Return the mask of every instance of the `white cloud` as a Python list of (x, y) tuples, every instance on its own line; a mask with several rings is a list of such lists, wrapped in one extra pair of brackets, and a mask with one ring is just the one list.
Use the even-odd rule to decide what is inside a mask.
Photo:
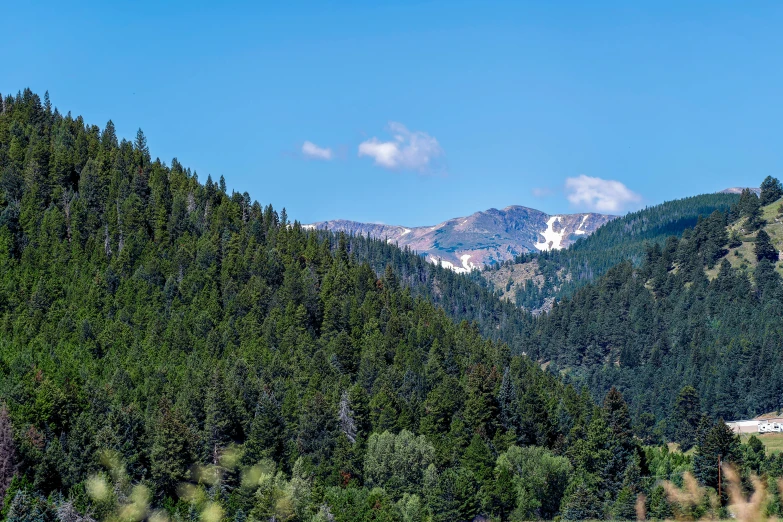
[(567, 198), (571, 204), (585, 207), (591, 210), (602, 212), (617, 212), (630, 205), (641, 201), (641, 196), (627, 188), (623, 183), (615, 180), (607, 180), (596, 177), (590, 177), (583, 174), (577, 177), (567, 178), (565, 185)]
[(376, 165), (389, 169), (407, 169), (423, 171), (429, 166), (432, 160), (442, 155), (443, 151), (438, 142), (435, 138), (422, 131), (409, 131), (403, 124), (395, 122), (389, 122), (389, 129), (395, 138), (391, 141), (382, 141), (375, 137), (360, 143), (358, 150), (358, 157), (367, 156), (373, 158)]
[(331, 160), (333, 157), (332, 148), (324, 148), (320, 147), (309, 141), (305, 141), (302, 146), (301, 151), (305, 156), (310, 158), (322, 160)]

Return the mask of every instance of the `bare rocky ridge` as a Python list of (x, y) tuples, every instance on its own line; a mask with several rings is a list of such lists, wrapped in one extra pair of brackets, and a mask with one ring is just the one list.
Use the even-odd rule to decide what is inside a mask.
[(727, 194), (741, 194), (744, 189), (747, 188), (758, 196), (760, 195), (761, 190), (760, 188), (744, 187), (731, 187), (722, 190), (718, 193)]
[(511, 259), (525, 252), (565, 248), (579, 238), (590, 234), (616, 216), (591, 213), (581, 214), (552, 215), (533, 209), (521, 206), (510, 206), (501, 210), (493, 209), (478, 212), (466, 217), (454, 218), (434, 226), (412, 227), (367, 223), (345, 220), (333, 220), (314, 223), (304, 227), (365, 235), (386, 240), (403, 247), (407, 246), (427, 258), (429, 262), (438, 263), (457, 272), (463, 272)]

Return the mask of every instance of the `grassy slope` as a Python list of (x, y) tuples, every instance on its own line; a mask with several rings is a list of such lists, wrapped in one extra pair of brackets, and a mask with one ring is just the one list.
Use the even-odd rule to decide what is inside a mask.
[[(738, 231), (743, 240), (742, 246), (730, 249), (726, 259), (731, 263), (732, 267), (741, 269), (752, 273), (757, 263), (754, 253), (754, 246), (756, 233), (748, 235), (742, 234), (742, 227), (744, 220), (729, 226), (729, 231)], [(783, 249), (783, 216), (779, 216), (778, 212), (778, 208), (781, 204), (780, 200), (775, 202), (762, 208), (763, 218), (767, 223), (763, 228), (769, 235), (774, 246), (779, 250)], [(706, 271), (708, 277), (712, 279), (716, 277), (720, 266), (717, 263), (714, 268)], [(775, 269), (783, 276), (783, 264), (777, 263)]]
[[(768, 454), (780, 453), (783, 449), (783, 433), (767, 433), (763, 434), (755, 434), (764, 445)], [(752, 434), (741, 434), (741, 440), (744, 444), (747, 442), (751, 435)]]

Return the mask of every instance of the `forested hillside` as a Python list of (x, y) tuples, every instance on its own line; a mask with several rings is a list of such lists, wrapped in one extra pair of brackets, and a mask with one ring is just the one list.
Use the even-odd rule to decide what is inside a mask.
[(629, 260), (614, 267), (594, 283), (583, 288), (554, 308), (550, 315), (540, 317), (524, 339), (525, 350), (531, 357), (553, 361), (554, 366), (586, 382), (597, 396), (616, 385), (631, 402), (636, 419), (653, 413), (658, 421), (658, 436), (674, 437), (676, 428), (669, 417), (681, 386), (692, 385), (700, 396), (702, 409), (710, 415), (733, 419), (783, 409), (783, 356), (779, 348), (783, 343), (783, 290), (778, 265), (778, 251), (783, 243), (781, 228), (780, 182), (773, 178), (766, 179), (760, 199), (747, 190), (728, 213), (715, 212), (684, 233), (681, 238), (671, 237), (662, 245), (656, 242), (648, 245), (642, 264), (635, 267)]
[[(433, 282), (432, 267), (406, 272), (416, 257), (378, 242), (305, 231), (282, 212), (250, 200), (248, 194), (226, 193), (224, 181), (202, 183), (175, 159), (169, 166), (151, 157), (141, 130), (134, 141), (119, 140), (110, 121), (103, 130), (55, 110), (29, 91), (4, 100), (0, 123), (0, 271), (0, 492), (8, 520), (49, 520), (68, 516), (111, 517), (114, 509), (135, 509), (159, 517), (246, 520), (467, 520), (480, 512), (500, 518), (551, 517), (558, 513), (612, 514), (647, 483), (645, 457), (629, 430), (627, 409), (619, 393), (610, 394), (603, 408), (500, 343), (483, 339), (474, 325), (453, 323), (444, 313), (400, 283), (417, 278)], [(471, 319), (499, 312), (460, 302), (473, 290), (444, 281), (416, 289)], [(550, 479), (530, 483), (531, 475)], [(586, 494), (603, 500), (586, 503)]]
[(360, 236), (348, 236), (346, 240), (355, 258), (368, 263), (376, 273), (383, 273), (385, 267), (390, 266), (399, 279), (401, 284), (409, 288), (414, 297), (422, 297), (441, 307), (453, 321), (466, 321), (474, 323), (485, 338), (502, 341), (511, 346), (518, 346), (521, 342), (521, 337), (525, 324), (530, 320), (529, 316), (512, 303), (500, 300), (484, 285), (477, 282), (470, 278), (426, 261), (425, 258), (407, 248), (401, 249), (389, 243)]
[[(512, 263), (499, 264), (487, 270), (483, 278), (499, 282), (492, 288), (508, 294), (508, 298), (519, 306), (534, 310), (541, 307), (549, 300), (571, 295), (575, 290), (599, 277), (619, 263), (628, 260), (637, 265), (642, 262), (648, 244), (653, 243), (663, 244), (669, 236), (679, 236), (688, 228), (695, 226), (700, 216), (707, 216), (718, 210), (726, 212), (740, 197), (735, 194), (706, 194), (663, 203), (635, 212), (606, 223), (589, 236), (581, 239), (566, 249), (521, 255)], [(494, 272), (503, 272), (503, 277), (498, 278)]]
[[(783, 476), (783, 458), (766, 455), (758, 439), (741, 445), (722, 422), (704, 413), (724, 413), (716, 405), (729, 403), (708, 373), (725, 369), (707, 362), (715, 350), (724, 359), (738, 352), (744, 363), (726, 379), (748, 378), (745, 364), (761, 370), (755, 342), (768, 354), (777, 340), (778, 279), (768, 260), (754, 263), (755, 286), (737, 269), (725, 268), (711, 284), (702, 268), (720, 260), (736, 235), (726, 232), (727, 217), (716, 214), (679, 240), (651, 248), (641, 269), (622, 264), (538, 321), (468, 279), (424, 262), (419, 256), (380, 241), (305, 230), (285, 214), (207, 178), (205, 183), (175, 159), (169, 165), (152, 158), (141, 130), (133, 142), (118, 138), (110, 121), (102, 129), (57, 110), (27, 90), (3, 99), (0, 126), (0, 511), (6, 521), (89, 522), (93, 520), (220, 521), (464, 521), (482, 515), (492, 520), (633, 518), (641, 508), (654, 518), (671, 517), (681, 507), (666, 496), (661, 479), (682, 483), (684, 471), (692, 471), (703, 486), (716, 487), (716, 455), (736, 465), (746, 482), (752, 472)], [(697, 391), (686, 386), (675, 399), (658, 385), (661, 398), (646, 402), (633, 370), (671, 360), (682, 351), (686, 341), (702, 366), (681, 355), (682, 373), (646, 373), (653, 378), (677, 377), (694, 383), (706, 399), (700, 407)], [(744, 195), (735, 213), (754, 227), (756, 246), (766, 211)], [(692, 457), (657, 446), (665, 436), (698, 447)], [(756, 325), (728, 350), (718, 345), (740, 323)], [(562, 380), (557, 371), (585, 377), (593, 393)], [(706, 503), (688, 507), (689, 516), (726, 513)], [(766, 407), (773, 398), (758, 394), (736, 408)], [(620, 392), (607, 385), (613, 380), (631, 397), (632, 412)], [(673, 308), (690, 323), (671, 326)], [(662, 425), (640, 414), (647, 403)], [(535, 358), (553, 360), (546, 372)], [(750, 324), (743, 313), (763, 314)]]

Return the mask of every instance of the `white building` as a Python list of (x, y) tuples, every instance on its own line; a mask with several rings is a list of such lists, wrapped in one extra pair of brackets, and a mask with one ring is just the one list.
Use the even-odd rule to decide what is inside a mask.
[(733, 432), (738, 434), (745, 433), (759, 433), (759, 425), (761, 421), (757, 420), (740, 420), (736, 421), (727, 422), (726, 424), (731, 428)]
[(783, 432), (783, 418), (779, 417), (773, 417), (775, 418), (757, 419), (732, 421), (726, 423), (732, 430), (733, 432), (738, 434), (749, 433), (764, 433)]

